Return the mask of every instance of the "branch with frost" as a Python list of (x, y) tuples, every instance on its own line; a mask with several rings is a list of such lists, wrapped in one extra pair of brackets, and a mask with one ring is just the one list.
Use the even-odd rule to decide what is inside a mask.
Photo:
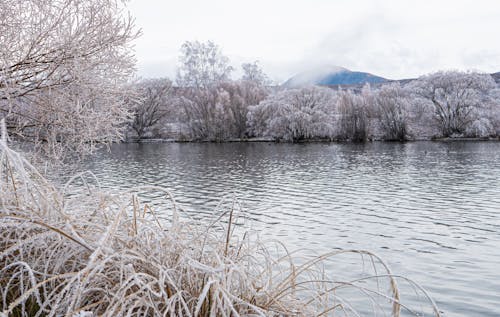
[(170, 103), (173, 92), (172, 82), (168, 79), (158, 78), (160, 79), (151, 79), (143, 80), (137, 84), (136, 90), (138, 95), (136, 99), (133, 99), (133, 112), (134, 110), (133, 120), (131, 124), (132, 129), (136, 132), (138, 138), (142, 138), (146, 131), (159, 123), (164, 118), (169, 115), (172, 111)]
[(29, 0), (23, 1), (5, 0), (0, 3), (1, 21), (0, 28), (0, 109), (12, 134), (38, 145), (49, 144), (43, 147), (46, 154), (59, 157), (65, 150), (75, 150), (80, 154), (92, 151), (96, 143), (117, 141), (121, 138), (124, 123), (129, 119), (130, 113), (123, 107), (127, 92), (124, 85), (133, 73), (135, 61), (130, 44), (139, 34), (134, 28), (133, 19), (126, 13), (122, 0), (57, 0)]

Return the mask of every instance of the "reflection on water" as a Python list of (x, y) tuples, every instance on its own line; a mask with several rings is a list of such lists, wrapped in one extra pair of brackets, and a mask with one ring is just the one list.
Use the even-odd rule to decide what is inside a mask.
[(330, 251), (334, 248), (364, 249), (372, 251), (384, 258), (395, 272), (408, 277), (425, 286), (447, 316), (499, 316), (500, 309), (500, 143), (486, 142), (467, 142), (445, 143), (418, 142), (405, 144), (392, 143), (350, 144), (276, 144), (269, 143), (229, 144), (127, 144), (113, 146), (111, 153), (101, 153), (83, 167), (92, 171), (101, 179), (103, 187), (128, 188), (140, 185), (151, 184), (169, 187), (185, 211), (198, 218), (207, 217), (226, 193), (234, 193), (242, 203), (253, 224), (262, 234), (284, 240), (291, 249), (304, 248), (319, 253)]

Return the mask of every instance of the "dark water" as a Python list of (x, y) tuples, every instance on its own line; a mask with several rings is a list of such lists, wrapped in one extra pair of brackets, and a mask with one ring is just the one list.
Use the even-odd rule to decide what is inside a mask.
[[(264, 235), (279, 237), (292, 249), (304, 248), (321, 253), (337, 248), (360, 249), (369, 250), (383, 257), (395, 273), (411, 278), (427, 289), (446, 316), (500, 316), (500, 142), (467, 142), (445, 143), (417, 142), (408, 144), (388, 143), (375, 143), (363, 145), (343, 144), (170, 144), (131, 144), (113, 146), (111, 153), (102, 153), (84, 166), (98, 175), (105, 187), (128, 188), (138, 185), (153, 184), (168, 187), (187, 212), (198, 218), (208, 217), (222, 197), (228, 193), (234, 193), (252, 220), (252, 225)], [(416, 300), (410, 296), (407, 301)]]

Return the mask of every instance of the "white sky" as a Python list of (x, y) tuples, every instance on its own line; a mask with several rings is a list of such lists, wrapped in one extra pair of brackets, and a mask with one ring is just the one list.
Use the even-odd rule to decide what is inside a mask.
[(143, 77), (174, 77), (179, 55), (180, 46), (187, 40), (214, 41), (231, 60), (233, 66), (237, 68), (244, 62), (259, 60), (265, 71), (273, 80), (282, 81), (298, 72), (327, 65), (343, 66), (352, 70), (366, 71), (374, 74), (393, 79), (413, 77), (441, 69), (477, 70), (487, 72), (500, 72), (500, 0), (301, 0), (180, 0), (176, 1), (156, 0), (130, 0), (129, 8), (143, 34), (136, 44), (139, 75)]

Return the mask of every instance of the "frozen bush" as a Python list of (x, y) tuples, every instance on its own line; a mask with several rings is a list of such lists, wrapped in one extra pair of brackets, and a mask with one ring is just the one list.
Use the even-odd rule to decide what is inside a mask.
[(471, 137), (486, 137), (490, 136), (495, 133), (492, 125), (490, 121), (486, 118), (478, 118), (480, 119), (476, 119), (473, 123), (468, 126), (465, 132), (466, 136)]
[(253, 136), (262, 137), (271, 137), (277, 140), (294, 141), (298, 141), (310, 139), (331, 139), (333, 134), (333, 121), (332, 117), (334, 109), (335, 95), (329, 88), (309, 87), (307, 88), (284, 90), (270, 96), (259, 104), (251, 107), (248, 115), (249, 129)]

